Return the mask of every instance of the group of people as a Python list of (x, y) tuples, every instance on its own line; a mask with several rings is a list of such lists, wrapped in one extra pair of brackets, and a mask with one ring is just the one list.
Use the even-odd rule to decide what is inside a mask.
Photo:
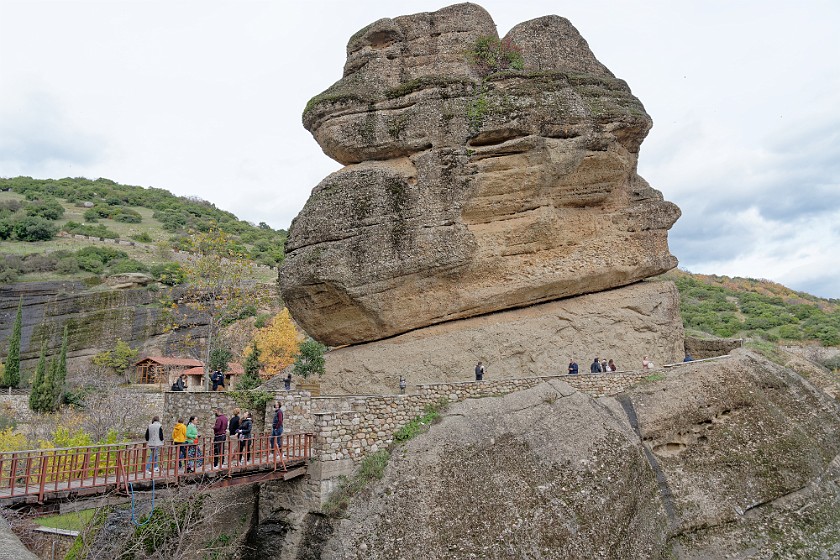
[[(230, 438), (232, 466), (246, 465), (252, 459), (253, 420), (251, 411), (242, 414), (240, 408), (234, 408), (229, 420), (220, 407), (214, 410), (212, 458), (214, 469), (225, 467), (227, 458), (225, 446)], [(178, 466), (189, 473), (203, 466), (204, 458), (199, 442), (200, 435), (197, 423), (197, 417), (191, 416), (186, 424), (179, 417), (172, 431), (172, 443), (178, 446)], [(160, 472), (160, 450), (165, 444), (164, 433), (159, 416), (154, 416), (145, 433), (148, 450), (146, 473)], [(284, 429), (284, 415), (280, 401), (274, 403), (274, 413), (272, 423), (270, 459), (277, 460), (281, 458), (282, 441), (281, 437)]]
[[(600, 359), (596, 356), (590, 366), (590, 373), (608, 373), (617, 371), (617, 367), (613, 359)], [(568, 375), (577, 375), (579, 372), (579, 367), (573, 358), (568, 365)]]

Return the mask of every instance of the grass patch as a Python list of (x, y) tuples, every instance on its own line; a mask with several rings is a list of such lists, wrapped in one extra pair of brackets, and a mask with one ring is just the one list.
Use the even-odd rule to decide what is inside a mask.
[(37, 518), (35, 519), (35, 523), (43, 527), (76, 531), (82, 531), (92, 520), (97, 510), (95, 509), (89, 509), (87, 510)]
[(663, 373), (654, 373), (644, 378), (644, 381), (648, 382), (652, 382), (664, 380), (665, 378), (665, 374)]

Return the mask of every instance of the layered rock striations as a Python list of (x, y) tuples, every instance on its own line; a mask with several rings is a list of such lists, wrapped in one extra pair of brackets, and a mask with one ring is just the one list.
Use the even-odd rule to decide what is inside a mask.
[[(308, 103), (302, 121), (328, 155), (346, 166), (322, 181), (290, 228), (286, 260), (279, 277), (284, 298), (295, 319), (315, 338), (333, 346), (375, 340), (434, 324), (621, 286), (664, 272), (677, 264), (667, 247), (667, 232), (680, 213), (636, 173), (638, 150), (652, 122), (625, 82), (616, 78), (596, 58), (568, 20), (553, 15), (519, 24), (500, 43), (491, 17), (476, 4), (460, 4), (434, 12), (380, 20), (359, 31), (349, 40), (343, 78)], [(484, 48), (502, 54), (502, 64), (474, 55)]]

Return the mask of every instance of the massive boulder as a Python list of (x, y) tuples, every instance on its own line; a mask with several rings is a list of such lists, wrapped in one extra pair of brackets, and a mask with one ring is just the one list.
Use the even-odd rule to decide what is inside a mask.
[(840, 429), (838, 404), (796, 373), (741, 349), (731, 359), (685, 365), (616, 397), (592, 399), (557, 380), (506, 397), (471, 400), (452, 406), (438, 425), (393, 453), (383, 479), (366, 490), (335, 525), (322, 559), (459, 558), (627, 559), (784, 558), (835, 558), (840, 550), (840, 491)]
[[(680, 213), (636, 173), (639, 147), (652, 121), (625, 82), (614, 77), (596, 58), (568, 20), (553, 15), (516, 25), (500, 44), (492, 18), (476, 4), (459, 4), (435, 12), (378, 20), (349, 39), (344, 77), (308, 103), (302, 121), (328, 155), (346, 166), (322, 181), (292, 224), (279, 280), (284, 299), (294, 317), (309, 334), (327, 344), (340, 345), (381, 339), (429, 325), (621, 286), (664, 272), (677, 264), (667, 247), (667, 232)], [(504, 63), (478, 63), (473, 55), (485, 48), (501, 50)]]
[(320, 378), (321, 390), (328, 394), (386, 394), (396, 392), (401, 375), (412, 385), (435, 382), (465, 381), (474, 379), (473, 368), (479, 359), (487, 365), (486, 380), (566, 373), (569, 359), (576, 359), (583, 373), (594, 357), (613, 359), (621, 370), (640, 370), (643, 356), (648, 355), (657, 365), (682, 361), (684, 349), (684, 332), (679, 310), (679, 293), (672, 282), (646, 281), (633, 285), (606, 291), (430, 326), (384, 340), (335, 349), (326, 354), (326, 373)]

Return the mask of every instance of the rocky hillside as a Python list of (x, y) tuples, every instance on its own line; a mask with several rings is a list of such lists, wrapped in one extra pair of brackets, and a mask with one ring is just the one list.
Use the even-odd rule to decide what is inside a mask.
[(834, 487), (840, 481), (838, 404), (796, 374), (752, 353), (740, 351), (726, 361), (686, 365), (615, 398), (590, 399), (561, 382), (549, 382), (529, 391), (500, 398), (468, 401), (452, 407), (441, 423), (394, 454), (383, 479), (353, 503), (346, 519), (338, 521), (321, 558), (339, 559), (416, 558), (542, 558), (546, 559), (707, 558), (832, 557), (840, 551), (840, 526), (836, 514), (840, 499)]

